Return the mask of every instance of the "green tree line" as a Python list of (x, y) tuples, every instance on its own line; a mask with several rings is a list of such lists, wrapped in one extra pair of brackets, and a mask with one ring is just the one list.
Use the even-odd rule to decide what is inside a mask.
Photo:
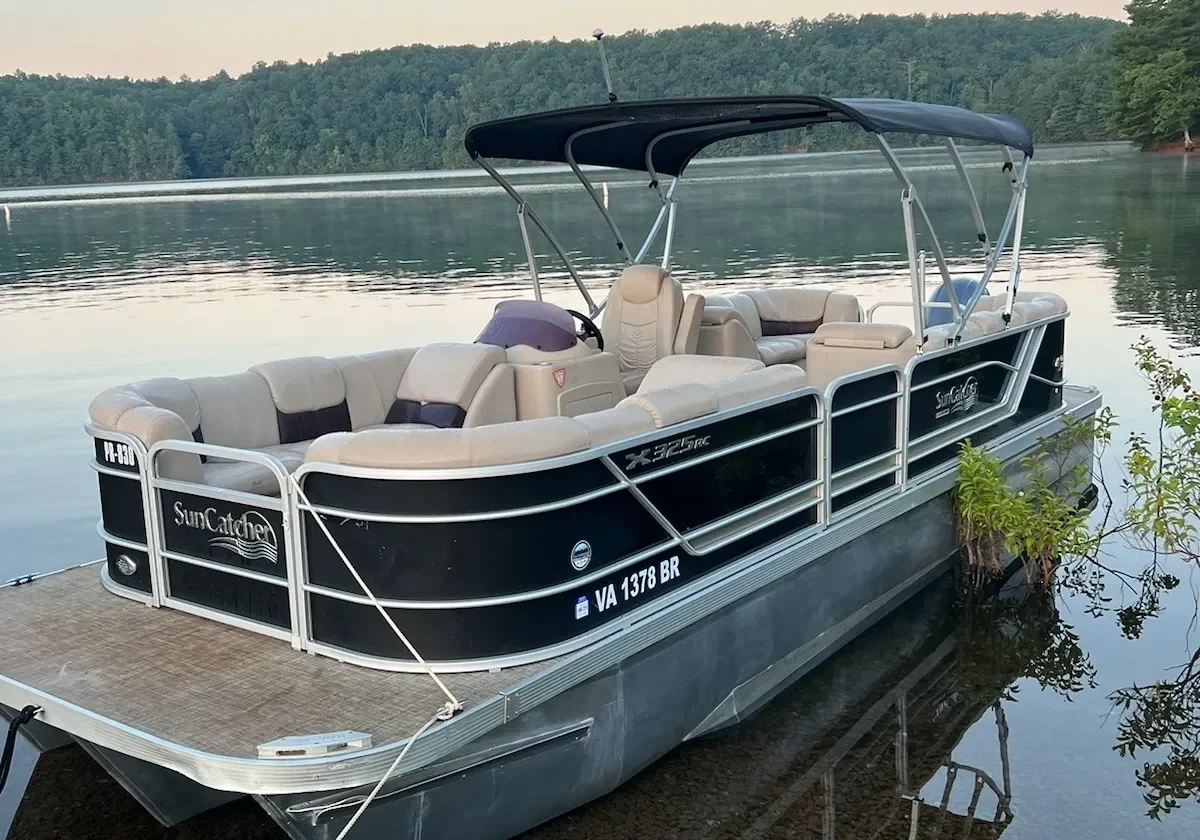
[[(603, 101), (604, 93), (596, 47), (590, 40), (437, 47), (418, 45), (336, 56), (317, 62), (260, 64), (238, 78), (223, 72), (205, 80), (141, 81), (18, 74), (0, 77), (0, 185), (15, 185), (429, 169), (465, 166), (462, 133), (473, 122), (528, 111)], [(840, 16), (738, 26), (703, 25), (656, 32), (631, 32), (606, 41), (621, 98), (801, 92), (906, 98), (1011, 113), (1028, 122), (1039, 142), (1083, 141), (1115, 136), (1110, 114), (1115, 82), (1125, 83), (1115, 68), (1114, 44), (1125, 28), (1115, 21), (1072, 15)], [(721, 150), (726, 154), (846, 148), (865, 141), (861, 135), (844, 130), (804, 135), (745, 138)], [(1136, 5), (1197, 4), (1200, 0), (1135, 0)], [(1148, 47), (1125, 39), (1122, 48), (1141, 56)], [(1184, 102), (1153, 125), (1166, 125)]]

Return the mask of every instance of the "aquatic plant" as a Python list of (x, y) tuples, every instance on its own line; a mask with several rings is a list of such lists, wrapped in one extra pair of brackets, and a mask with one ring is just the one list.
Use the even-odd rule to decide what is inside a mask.
[(1009, 481), (1003, 462), (969, 441), (962, 443), (954, 494), (957, 523), (972, 582), (977, 585), (1002, 573), (1009, 555), (1022, 559), (1030, 583), (1042, 586), (1051, 584), (1063, 557), (1092, 557), (1104, 530), (1095, 531), (1089, 527), (1090, 508), (1084, 502), (1091, 478), (1091, 463), (1078, 457), (1080, 451), (1092, 452), (1109, 444), (1115, 420), (1111, 411), (1105, 407), (1093, 417), (1077, 421), (1068, 420), (1062, 431), (1042, 442), (1036, 451), (1020, 460), (1022, 480), (1015, 484)]

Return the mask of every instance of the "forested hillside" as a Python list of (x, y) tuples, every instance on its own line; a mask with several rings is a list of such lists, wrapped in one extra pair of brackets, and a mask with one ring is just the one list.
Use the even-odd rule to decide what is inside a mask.
[[(466, 165), (460, 141), (466, 126), (476, 121), (532, 110), (603, 101), (604, 91), (595, 42), (579, 40), (468, 47), (415, 46), (333, 57), (317, 63), (260, 65), (237, 79), (223, 73), (203, 81), (140, 81), (19, 75), (0, 77), (0, 184), (12, 185), (231, 176), (426, 169)], [(1108, 42), (1122, 25), (1106, 19), (1050, 14), (1036, 16), (994, 15), (829, 17), (822, 20), (740, 26), (706, 25), (652, 33), (631, 33), (605, 41), (621, 98), (799, 92), (908, 98), (1013, 113), (1028, 123), (1041, 143), (1113, 137), (1106, 114), (1114, 93)], [(803, 148), (822, 149), (862, 142), (861, 134), (814, 131)], [(786, 138), (749, 138), (732, 151), (779, 151)]]

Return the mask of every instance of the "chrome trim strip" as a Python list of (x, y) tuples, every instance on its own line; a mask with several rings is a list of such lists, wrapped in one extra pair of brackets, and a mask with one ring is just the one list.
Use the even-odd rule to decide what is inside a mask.
[(150, 553), (147, 545), (115, 536), (106, 531), (103, 526), (103, 519), (97, 520), (96, 529), (98, 535), (104, 541), (122, 547), (141, 552)]
[(282, 512), (287, 508), (279, 497), (267, 496), (228, 489), (215, 486), (158, 477), (154, 478), (154, 489), (184, 493), (194, 496), (270, 509)]
[(140, 479), (139, 473), (119, 470), (103, 465), (93, 459), (88, 462), (88, 466), (94, 471), (101, 474), (128, 479), (136, 480)]
[(832, 418), (843, 416), (858, 410), (874, 406), (885, 402), (897, 400), (903, 398), (903, 390), (899, 390), (893, 393), (888, 394), (860, 403), (837, 410), (829, 415)]
[[(788, 501), (805, 493), (821, 487), (825, 481), (819, 477), (789, 489), (699, 527), (684, 532), (685, 536), (690, 540), (731, 525), (782, 502)], [(818, 494), (805, 505), (798, 506), (792, 511), (785, 512), (784, 517), (793, 512), (800, 512), (820, 502), (822, 497)], [(750, 535), (767, 526), (759, 525), (751, 529), (736, 533), (735, 538)], [(708, 553), (715, 549), (708, 547), (701, 552)]]
[(893, 496), (898, 496), (902, 492), (899, 484), (895, 484), (861, 499), (833, 513), (833, 521), (837, 522), (849, 517), (860, 514), (873, 506)]
[[(902, 449), (898, 447), (891, 450), (872, 457), (863, 461), (855, 463), (836, 472), (831, 475), (831, 481), (836, 482), (839, 477), (844, 477), (860, 470), (873, 464), (887, 459), (894, 458), (902, 453)], [(875, 477), (880, 477), (895, 472), (898, 467), (894, 467), (888, 470), (879, 472)], [(837, 490), (834, 495), (843, 491)]]
[[(811, 499), (806, 500), (804, 504), (788, 507), (770, 516), (758, 523), (751, 530), (736, 532), (711, 543), (706, 543), (698, 550), (704, 555), (720, 549), (746, 536), (771, 526), (789, 517), (818, 505), (822, 502), (822, 496), (817, 496)], [(821, 529), (823, 524), (818, 516), (812, 524), (790, 534), (785, 540), (803, 539), (812, 531)]]
[(963, 375), (969, 374), (988, 367), (995, 366), (1000, 367), (1012, 373), (1018, 372), (1020, 368), (997, 360), (990, 360), (977, 363), (951, 372), (917, 385), (910, 386), (910, 390), (914, 392), (946, 382)]
[[(420, 601), (385, 599), (377, 599), (380, 605), (388, 609), (429, 610), (481, 608), (523, 602), (560, 594), (590, 583), (629, 566), (637, 564), (656, 554), (670, 549), (679, 543), (673, 539), (662, 542), (642, 551), (602, 567), (587, 575), (545, 588), (507, 595), (455, 601)], [(303, 588), (306, 592), (356, 604), (373, 605), (372, 601), (366, 597), (306, 582)]]
[(108, 570), (106, 562), (101, 567), (100, 574), (101, 582), (106, 591), (114, 595), (138, 602), (148, 606), (153, 606), (153, 598), (150, 594), (119, 584), (113, 580)]
[(227, 565), (163, 549), (161, 553), (164, 558), (214, 571), (226, 573), (235, 576), (283, 587), (289, 587), (289, 581), (285, 578), (278, 578), (251, 570)]
[[(900, 470), (898, 466), (888, 470), (866, 476), (849, 483), (844, 486), (839, 488), (834, 491), (834, 497), (850, 492), (874, 481), (893, 475)], [(892, 486), (898, 487), (900, 485), (897, 484)]]
[(614, 483), (592, 491), (552, 502), (520, 508), (486, 511), (475, 513), (432, 515), (397, 515), (377, 513), (369, 513), (320, 505), (308, 506), (298, 502), (297, 509), (309, 513), (318, 513), (336, 518), (360, 521), (395, 523), (447, 523), (487, 521), (519, 517), (549, 512), (588, 502), (623, 490), (622, 484)]

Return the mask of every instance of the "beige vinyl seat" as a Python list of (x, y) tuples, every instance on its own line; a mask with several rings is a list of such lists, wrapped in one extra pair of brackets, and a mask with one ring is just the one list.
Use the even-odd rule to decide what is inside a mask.
[[(266, 362), (239, 374), (188, 379), (158, 378), (110, 389), (99, 395), (88, 408), (91, 421), (98, 429), (124, 432), (138, 437), (147, 448), (163, 440), (187, 440), (259, 452), (276, 457), (289, 472), (301, 465), (313, 440), (329, 433), (393, 426), (425, 428), (469, 428), (516, 420), (513, 371), (502, 349), (490, 345), (445, 343), (334, 358), (306, 357)], [(279, 493), (278, 479), (270, 469), (255, 463), (170, 452), (160, 456), (160, 476), (250, 493), (273, 495)]]
[(755, 290), (724, 296), (709, 296), (703, 313), (697, 352), (707, 355), (758, 358), (767, 365), (798, 363), (806, 358), (809, 339), (822, 324), (838, 322), (859, 322), (860, 306), (854, 295), (815, 288), (780, 287)]
[(472, 428), (391, 427), (325, 435), (312, 444), (305, 455), (308, 462), (384, 468), (448, 469), (525, 463), (567, 455), (637, 437), (652, 431), (803, 388), (807, 383), (805, 372), (792, 365), (763, 366), (762, 361), (674, 354), (657, 362), (644, 377), (641, 389), (612, 408), (571, 417), (560, 416), (514, 421)]
[(651, 265), (634, 265), (626, 268), (619, 279), (611, 287), (601, 325), (606, 351), (616, 354), (625, 392), (631, 394), (637, 390), (645, 374), (658, 360), (673, 354), (695, 352), (699, 335), (700, 318), (704, 307), (704, 297), (690, 294), (685, 300), (681, 285), (665, 269)]

